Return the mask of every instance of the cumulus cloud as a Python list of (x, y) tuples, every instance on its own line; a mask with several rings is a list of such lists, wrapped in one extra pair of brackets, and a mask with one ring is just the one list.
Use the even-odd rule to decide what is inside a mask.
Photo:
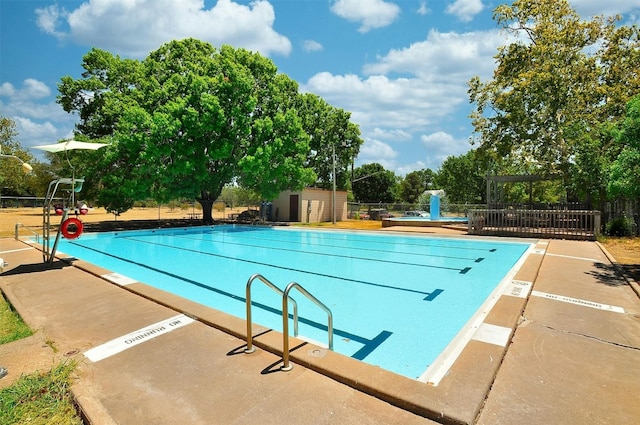
[(353, 22), (359, 22), (361, 25), (358, 31), (364, 33), (377, 28), (385, 27), (393, 23), (400, 13), (400, 7), (393, 3), (386, 2), (383, 0), (337, 0), (331, 7), (331, 11), (338, 16)]
[(292, 49), (290, 40), (273, 29), (275, 14), (272, 4), (265, 0), (257, 0), (246, 6), (227, 0), (219, 0), (211, 9), (205, 9), (203, 0), (89, 0), (71, 12), (54, 5), (36, 10), (37, 22), (41, 30), (62, 40), (71, 40), (77, 44), (93, 46), (131, 57), (143, 57), (164, 43), (174, 39), (192, 37), (207, 41), (216, 46), (227, 44), (259, 52), (266, 56), (273, 54), (288, 55)]
[(569, 0), (570, 5), (584, 18), (589, 18), (598, 15), (613, 16), (619, 14), (625, 14), (629, 13), (635, 15), (637, 20), (638, 15), (640, 15), (640, 0), (608, 0), (604, 2), (601, 0)]
[(408, 47), (400, 49), (392, 49), (386, 55), (378, 57), (376, 62), (365, 65), (364, 70), (365, 74), (409, 73), (421, 78), (425, 78), (431, 81), (446, 81), (465, 84), (474, 75), (489, 78), (495, 66), (494, 56), (499, 46), (510, 40), (505, 40), (505, 34), (497, 30), (477, 32), (458, 33), (454, 32), (442, 33), (436, 30), (430, 30), (426, 39), (412, 44)]
[[(493, 57), (498, 46), (505, 44), (505, 35), (497, 30), (462, 33), (449, 32), (444, 34), (433, 29), (425, 39), (401, 49), (393, 49), (364, 66), (362, 75), (351, 74), (337, 75), (326, 72), (318, 73), (301, 86), (305, 90), (318, 94), (332, 104), (352, 112), (352, 121), (360, 126), (365, 145), (358, 159), (365, 162), (394, 163), (397, 170), (408, 167), (406, 163), (395, 164), (399, 161), (411, 160), (414, 165), (418, 162), (435, 170), (447, 156), (462, 154), (471, 149), (467, 138), (457, 139), (451, 134), (439, 131), (452, 116), (461, 114), (461, 107), (468, 105), (467, 82), (477, 74), (482, 80), (490, 79), (495, 66)], [(417, 158), (400, 158), (393, 154), (397, 144), (421, 143), (423, 155)], [(468, 133), (468, 129), (461, 129), (462, 133)]]
[(0, 96), (9, 97), (15, 99), (27, 100), (28, 99), (40, 99), (51, 95), (51, 91), (48, 86), (41, 82), (31, 78), (29, 78), (24, 80), (22, 87), (17, 89), (10, 83), (6, 82), (0, 86)]
[(51, 88), (39, 80), (28, 78), (23, 81), (21, 85), (17, 87), (7, 82), (0, 84), (0, 109), (3, 115), (11, 119), (15, 122), (18, 135), (17, 139), (27, 148), (34, 145), (52, 143), (63, 138), (70, 138), (74, 127), (75, 117), (67, 113), (55, 102)]
[(433, 167), (437, 167), (448, 157), (461, 155), (469, 151), (471, 147), (469, 141), (465, 139), (457, 139), (449, 133), (438, 131), (437, 132), (421, 136), (420, 139), (426, 149), (427, 164), (435, 171)]
[(365, 143), (361, 146), (358, 158), (358, 163), (361, 165), (371, 163), (379, 163), (386, 169), (393, 169), (397, 167), (396, 160), (398, 153), (390, 145), (381, 141), (374, 139), (365, 138)]
[(303, 42), (303, 50), (307, 52), (312, 52), (321, 51), (324, 49), (323, 48), (322, 44), (316, 41), (312, 40), (306, 40), (304, 41)]
[(460, 21), (465, 22), (469, 22), (473, 20), (475, 16), (481, 12), (485, 8), (481, 0), (457, 0), (448, 6), (445, 11), (447, 13), (456, 16)]
[(428, 7), (426, 1), (427, 0), (422, 0), (418, 9), (417, 8), (417, 13), (420, 15), (426, 15), (430, 13), (431, 11)]

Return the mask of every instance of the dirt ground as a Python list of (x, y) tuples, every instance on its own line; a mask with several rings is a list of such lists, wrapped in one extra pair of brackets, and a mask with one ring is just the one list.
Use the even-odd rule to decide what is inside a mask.
[[(101, 223), (111, 224), (135, 221), (164, 221), (179, 220), (192, 221), (194, 225), (199, 224), (198, 218), (202, 217), (201, 210), (194, 208), (185, 209), (164, 207), (158, 208), (134, 208), (118, 216), (108, 213), (102, 208), (94, 208), (89, 210), (88, 214), (79, 216), (85, 225)], [(42, 234), (43, 214), (42, 208), (1, 208), (0, 213), (0, 237), (14, 236), (16, 222), (28, 228), (20, 227), (19, 231), (21, 236), (32, 234), (29, 229)], [(247, 208), (240, 209), (229, 209), (213, 212), (214, 219), (222, 219), (233, 213), (239, 213)], [(60, 218), (52, 213), (50, 223), (55, 224), (59, 223)], [(196, 219), (192, 218), (195, 213)]]
[[(117, 217), (101, 208), (91, 209), (88, 214), (81, 217), (87, 231), (114, 230), (118, 229), (148, 227), (168, 227), (174, 225), (186, 226), (200, 224), (201, 212), (198, 208), (183, 209), (164, 207), (157, 208), (134, 208)], [(22, 223), (18, 233), (23, 237), (37, 232), (42, 234), (42, 208), (1, 208), (0, 213), (0, 237), (14, 237), (16, 223)], [(601, 243), (634, 280), (640, 281), (640, 238), (614, 238), (609, 237), (601, 239)], [(373, 220), (347, 220), (336, 223), (323, 223), (312, 226), (346, 229), (377, 230), (381, 229), (381, 222)], [(243, 207), (238, 209), (227, 209), (213, 212), (214, 219), (219, 220), (225, 219), (231, 214), (237, 214), (247, 209)], [(51, 215), (52, 223), (57, 223), (57, 216)]]

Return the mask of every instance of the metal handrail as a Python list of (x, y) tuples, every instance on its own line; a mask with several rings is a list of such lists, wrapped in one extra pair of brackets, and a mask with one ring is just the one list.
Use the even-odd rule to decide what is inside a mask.
[(19, 228), (21, 227), (26, 229), (30, 231), (35, 235), (36, 239), (36, 243), (40, 243), (40, 236), (38, 232), (28, 226), (24, 225), (21, 223), (16, 223), (15, 226), (15, 239), (19, 241)]
[[(253, 346), (252, 325), (251, 302), (251, 285), (254, 280), (258, 279), (270, 288), (279, 294), (284, 297), (284, 292), (277, 287), (263, 276), (260, 274), (256, 273), (249, 278), (246, 285), (246, 312), (247, 334), (247, 348), (243, 351), (246, 353), (251, 353), (256, 350)], [(298, 310), (296, 301), (291, 298), (289, 298), (294, 307), (294, 334), (297, 335), (298, 329)]]
[(286, 371), (291, 370), (293, 366), (289, 362), (289, 342), (288, 319), (288, 306), (287, 299), (289, 299), (289, 292), (295, 288), (327, 313), (328, 317), (328, 341), (329, 349), (333, 351), (333, 317), (330, 309), (324, 304), (311, 294), (299, 284), (295, 282), (291, 282), (286, 288), (283, 294), (282, 302), (283, 320), (283, 365), (280, 369)]

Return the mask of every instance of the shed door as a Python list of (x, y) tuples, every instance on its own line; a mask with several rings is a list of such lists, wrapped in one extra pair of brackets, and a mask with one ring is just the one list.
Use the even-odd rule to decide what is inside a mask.
[(299, 195), (295, 194), (297, 195), (290, 195), (289, 214), (289, 221), (294, 222), (298, 222), (299, 220)]

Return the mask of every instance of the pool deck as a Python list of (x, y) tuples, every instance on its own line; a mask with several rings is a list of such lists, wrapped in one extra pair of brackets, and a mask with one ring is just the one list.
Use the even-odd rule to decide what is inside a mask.
[[(486, 342), (490, 337), (472, 339), (437, 386), (411, 380), (292, 339), (292, 371), (280, 371), (282, 339), (279, 333), (255, 327), (257, 351), (245, 355), (244, 321), (164, 293), (139, 282), (122, 286), (101, 278), (106, 271), (78, 262), (55, 261), (51, 269), (43, 266), (41, 252), (23, 242), (0, 237), (0, 256), (9, 264), (0, 275), (0, 290), (37, 334), (22, 340), (0, 346), (0, 365), (8, 368), (10, 374), (0, 380), (0, 389), (13, 383), (21, 374), (47, 370), (63, 358), (74, 358), (79, 364), (73, 392), (89, 424), (284, 424), (397, 424), (467, 423), (484, 424), (635, 424), (640, 416), (640, 302), (638, 284), (621, 277), (607, 252), (596, 242), (540, 240), (513, 280), (526, 290), (502, 294), (483, 323), (512, 329), (506, 347)], [(84, 353), (125, 335), (123, 344), (132, 346), (93, 361)], [(397, 230), (460, 236), (459, 231), (403, 228)], [(170, 318), (166, 333), (154, 335), (159, 326), (150, 326)], [(190, 323), (182, 312), (199, 319)], [(145, 333), (129, 334), (145, 328)]]

